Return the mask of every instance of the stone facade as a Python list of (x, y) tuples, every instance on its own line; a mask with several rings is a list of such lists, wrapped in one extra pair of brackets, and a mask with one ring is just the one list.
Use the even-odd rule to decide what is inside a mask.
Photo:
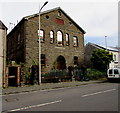
[[(83, 63), (84, 65), (84, 37), (85, 31), (72, 20), (61, 8), (56, 8), (42, 13), (41, 12), (40, 21), (40, 25), (41, 29), (45, 32), (44, 33), (43, 39), (44, 38), (43, 42), (41, 42), (41, 54), (44, 55), (44, 66), (42, 66), (42, 71), (45, 72), (50, 71), (51, 69), (59, 67), (58, 61), (58, 59), (61, 55), (62, 60), (63, 58), (66, 65), (66, 67), (73, 66), (75, 65), (75, 57), (77, 57), (78, 64), (82, 65)], [(16, 37), (15, 34), (17, 32), (17, 28), (21, 27), (20, 31), (21, 33), (20, 38), (22, 38), (21, 45), (22, 45), (20, 50), (19, 53), (21, 52), (21, 54), (17, 54), (18, 50), (15, 51), (17, 52), (13, 52), (13, 60), (15, 60), (17, 62), (21, 60), (21, 62), (25, 62), (30, 68), (33, 64), (33, 60), (37, 62), (38, 63), (39, 54), (37, 53), (39, 52), (38, 47), (39, 46), (38, 37), (39, 18), (38, 14), (36, 14), (23, 18), (22, 20), (13, 30), (8, 36), (8, 40), (9, 40), (13, 39), (11, 38), (12, 34), (15, 38)], [(62, 35), (62, 45), (58, 44), (58, 31), (60, 31)], [(51, 44), (50, 31), (54, 32), (53, 33), (53, 39), (52, 37), (53, 42)], [(70, 35), (69, 36), (69, 40), (68, 43), (70, 44), (66, 44), (66, 34)], [(11, 54), (9, 54), (8, 59), (8, 61), (11, 61)], [(14, 57), (16, 53), (18, 56), (18, 59)], [(73, 39), (73, 37), (78, 37), (75, 39)], [(78, 45), (74, 45), (75, 42)], [(9, 42), (8, 44), (8, 49), (9, 47)], [(21, 57), (19, 57), (19, 55), (23, 56)], [(10, 53), (10, 50), (7, 51)], [(18, 38), (18, 34), (16, 34), (17, 36)], [(14, 47), (17, 48), (18, 46)], [(22, 58), (23, 57), (23, 59), (19, 59)]]
[(25, 52), (25, 43), (24, 28), (24, 20), (23, 20), (16, 26), (15, 27), (8, 35), (7, 38), (7, 64), (11, 64), (13, 62), (11, 61), (15, 61), (18, 65), (20, 62), (25, 62), (25, 56), (24, 58)]

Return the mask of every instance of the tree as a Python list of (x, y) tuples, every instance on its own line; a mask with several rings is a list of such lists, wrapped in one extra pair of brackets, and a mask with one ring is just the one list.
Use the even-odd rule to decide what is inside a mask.
[(106, 71), (108, 68), (110, 62), (113, 61), (113, 55), (108, 52), (110, 51), (103, 50), (99, 50), (101, 49), (97, 50), (93, 51), (93, 53), (91, 59), (92, 64), (93, 62), (93, 66), (96, 70), (97, 69), (101, 71)]

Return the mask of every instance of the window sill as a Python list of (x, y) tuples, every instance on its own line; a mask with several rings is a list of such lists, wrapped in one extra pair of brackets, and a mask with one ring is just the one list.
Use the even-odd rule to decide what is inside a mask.
[(75, 47), (80, 47), (78, 46), (72, 46)]
[(55, 48), (60, 49), (65, 49), (65, 47), (61, 46), (55, 46)]
[(61, 44), (56, 45), (59, 47), (63, 47), (63, 45)]

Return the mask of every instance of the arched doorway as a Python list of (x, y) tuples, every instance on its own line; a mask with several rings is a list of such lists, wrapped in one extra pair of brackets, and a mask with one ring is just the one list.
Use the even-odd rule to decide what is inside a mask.
[(64, 57), (60, 55), (60, 56), (57, 57), (57, 61), (56, 64), (57, 62), (56, 68), (60, 70), (62, 70), (66, 69), (66, 61)]

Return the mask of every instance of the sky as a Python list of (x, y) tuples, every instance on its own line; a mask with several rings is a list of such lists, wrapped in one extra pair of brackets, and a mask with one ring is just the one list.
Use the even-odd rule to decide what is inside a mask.
[[(85, 44), (89, 42), (105, 46), (105, 36), (107, 36), (107, 46), (114, 46), (114, 47), (118, 46), (118, 0), (48, 0), (48, 4), (41, 10), (44, 11), (58, 7), (61, 7), (76, 23), (86, 31), (86, 33), (84, 37), (85, 39)], [(0, 20), (8, 27), (8, 31), (9, 33), (10, 29), (12, 26), (13, 25), (9, 23), (17, 24), (17, 20), (19, 22), (23, 17), (38, 13), (39, 12), (39, 8), (47, 1), (45, 0), (0, 0)]]

